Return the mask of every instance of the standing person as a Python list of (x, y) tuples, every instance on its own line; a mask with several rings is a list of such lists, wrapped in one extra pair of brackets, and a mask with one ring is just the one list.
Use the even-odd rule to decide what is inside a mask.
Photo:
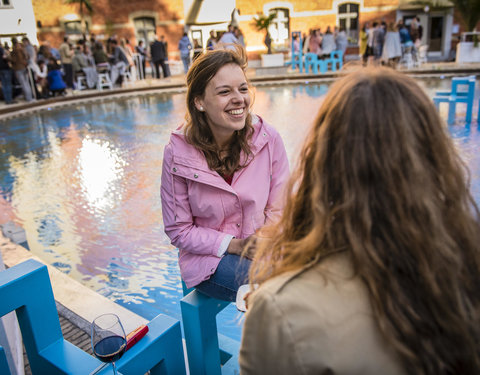
[(346, 28), (342, 26), (341, 28), (340, 26), (338, 33), (337, 33), (335, 38), (336, 50), (338, 50), (342, 51), (342, 55), (344, 59), (345, 54), (348, 44), (348, 40), (347, 35), (345, 29)]
[(193, 56), (192, 60), (194, 61), (203, 53), (203, 49), (201, 45), (200, 44), (198, 39), (194, 39), (193, 46)]
[(181, 58), (184, 68), (184, 72), (187, 73), (190, 65), (190, 52), (192, 49), (192, 45), (190, 41), (186, 32), (184, 32), (184, 33), (178, 44), (178, 48), (180, 52)]
[[(165, 43), (161, 41), (156, 38), (154, 42), (150, 46), (150, 52), (151, 60), (154, 66), (156, 78), (161, 78), (159, 67), (161, 66), (164, 78), (168, 77), (167, 68), (165, 62), (167, 55), (166, 47)], [(163, 35), (162, 38), (163, 40)]]
[[(230, 24), (228, 27), (228, 31), (224, 33), (221, 37), (219, 41), (219, 43), (226, 44), (239, 44), (239, 42), (234, 33), (234, 26)], [(233, 46), (230, 48), (234, 48)]]
[(234, 35), (237, 39), (239, 44), (244, 48), (246, 48), (246, 44), (245, 40), (244, 35), (241, 29), (237, 27), (234, 27)]
[(113, 49), (113, 53), (111, 71), (111, 80), (114, 85), (117, 84), (121, 87), (126, 70), (129, 66), (129, 62), (126, 55), (123, 50), (118, 44), (117, 39), (112, 39), (111, 44), (111, 48)]
[(65, 36), (62, 44), (60, 45), (59, 50), (60, 58), (62, 65), (64, 73), (64, 78), (65, 82), (69, 88), (73, 88), (73, 73), (72, 60), (74, 52), (67, 36)]
[(274, 221), (282, 209), (281, 196), (289, 171), (285, 148), (278, 132), (261, 118), (251, 114), (251, 95), (245, 71), (247, 67), (246, 52), (238, 46), (236, 50), (222, 49), (207, 52), (195, 60), (187, 75), (187, 120), (185, 125), (173, 132), (164, 153), (161, 192), (163, 218), (166, 232), (173, 244), (179, 248), (179, 262), (182, 278), (188, 287), (194, 287), (204, 294), (227, 301), (235, 301), (237, 291), (240, 285), (246, 283), (251, 254), (240, 255), (247, 238), (254, 236), (255, 232), (267, 222)]
[(383, 26), (383, 24), (380, 24), (374, 23), (373, 38), (373, 46), (374, 62), (379, 63), (382, 55), (385, 35), (385, 30)]
[(390, 22), (388, 25), (387, 30), (385, 37), (385, 42), (383, 48), (382, 56), (382, 60), (389, 66), (395, 69), (397, 64), (400, 59), (402, 55), (400, 36), (398, 31), (394, 23)]
[(447, 374), (476, 375), (480, 373), (480, 212), (469, 191), (465, 167), (430, 98), (412, 78), (391, 69), (377, 67), (353, 72), (335, 83), (329, 90), (315, 121), (290, 184), (283, 216), (257, 250), (250, 274), (250, 282), (259, 282), (260, 286), (249, 299), (240, 352), (240, 369), (242, 374), (411, 374), (432, 375)]
[(330, 26), (327, 26), (327, 28), (322, 40), (321, 47), (321, 53), (324, 59), (325, 58), (329, 58), (332, 51), (336, 50), (335, 38), (333, 34), (332, 33)]
[(147, 53), (145, 48), (143, 44), (143, 40), (140, 40), (135, 48), (136, 51), (139, 57), (140, 65), (140, 72), (141, 70), (140, 78), (145, 80), (146, 76), (146, 65)]
[(33, 99), (32, 88), (28, 76), (28, 57), (24, 49), (22, 44), (18, 42), (17, 38), (12, 38), (12, 51), (10, 56), (10, 60), (12, 64), (12, 68), (15, 73), (15, 76), (21, 87), (26, 101), (30, 103)]
[(212, 50), (216, 49), (217, 41), (217, 39), (214, 30), (211, 30), (210, 32), (210, 36), (208, 40), (207, 41), (206, 46), (207, 44), (207, 50)]
[(363, 65), (366, 65), (368, 57), (367, 52), (367, 48), (368, 32), (369, 26), (368, 22), (365, 22), (359, 34), (359, 53), (363, 63)]
[(378, 22), (374, 21), (371, 28), (367, 29), (367, 41), (366, 58), (366, 62), (367, 66), (372, 60), (374, 55), (374, 50), (373, 46), (374, 44), (374, 31), (377, 26), (378, 26)]
[(270, 54), (272, 53), (272, 41), (271, 36), (268, 30), (266, 30), (265, 38), (264, 39), (264, 43), (267, 48), (267, 53)]
[(2, 85), (2, 90), (4, 99), (6, 104), (12, 104), (17, 103), (13, 99), (13, 86), (12, 81), (13, 77), (12, 70), (10, 66), (10, 57), (8, 51), (0, 45), (0, 81)]

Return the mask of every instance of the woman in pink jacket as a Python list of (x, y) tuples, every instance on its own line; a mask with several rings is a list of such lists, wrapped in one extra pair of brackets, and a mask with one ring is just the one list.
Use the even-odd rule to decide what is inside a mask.
[(188, 288), (193, 287), (209, 296), (234, 302), (239, 286), (247, 282), (250, 259), (254, 250), (242, 255), (244, 244), (259, 228), (279, 215), (282, 209), (282, 192), (289, 173), (288, 161), (283, 143), (277, 131), (258, 117), (250, 113), (251, 93), (245, 73), (246, 65), (245, 51), (239, 47), (234, 50), (219, 50), (209, 51), (197, 58), (187, 74), (187, 110), (186, 123), (172, 134), (164, 153), (161, 189), (162, 207), (165, 230), (173, 245), (179, 247), (179, 264), (182, 277)]

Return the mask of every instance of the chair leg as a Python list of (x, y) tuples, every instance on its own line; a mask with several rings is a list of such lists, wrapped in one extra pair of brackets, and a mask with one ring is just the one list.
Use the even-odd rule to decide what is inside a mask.
[(450, 125), (454, 124), (455, 120), (455, 119), (456, 101), (449, 101), (448, 119), (448, 124)]

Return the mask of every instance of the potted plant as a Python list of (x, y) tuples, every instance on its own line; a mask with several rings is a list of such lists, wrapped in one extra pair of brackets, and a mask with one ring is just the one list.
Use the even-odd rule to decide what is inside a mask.
[(264, 43), (267, 48), (267, 53), (261, 55), (262, 67), (276, 67), (284, 65), (284, 57), (283, 53), (272, 53), (272, 39), (269, 30), (269, 28), (273, 21), (276, 15), (273, 13), (267, 16), (263, 15), (257, 15), (254, 19), (254, 25), (256, 29), (260, 32), (264, 32)]

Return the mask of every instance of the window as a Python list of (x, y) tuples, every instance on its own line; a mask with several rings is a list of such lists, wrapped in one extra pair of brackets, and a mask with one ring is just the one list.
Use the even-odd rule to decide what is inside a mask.
[[(73, 35), (82, 34), (81, 20), (76, 20), (74, 21), (68, 21), (64, 23), (65, 31), (66, 35)], [(88, 25), (86, 22), (86, 31), (88, 34)]]
[(10, 7), (11, 3), (11, 1), (9, 0), (0, 0), (0, 7)]
[(134, 19), (135, 32), (136, 40), (138, 41), (143, 40), (146, 46), (155, 40), (156, 30), (155, 22), (154, 18), (148, 17), (140, 17)]
[(357, 44), (358, 38), (358, 21), (359, 5), (351, 3), (346, 3), (339, 5), (338, 10), (339, 27), (344, 28), (349, 39), (349, 43)]
[(289, 39), (289, 9), (281, 8), (270, 9), (269, 13), (276, 15), (271, 24), (269, 30), (271, 37), (273, 41), (276, 45), (283, 45), (287, 46)]

